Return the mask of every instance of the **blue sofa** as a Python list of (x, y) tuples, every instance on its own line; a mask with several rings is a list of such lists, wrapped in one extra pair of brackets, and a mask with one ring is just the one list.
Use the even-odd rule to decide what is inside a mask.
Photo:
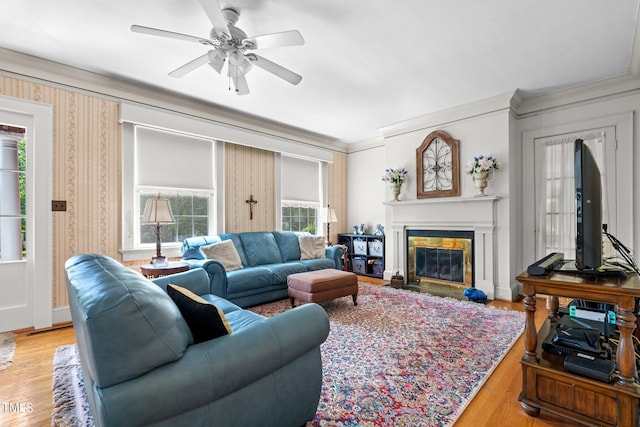
[[(302, 259), (298, 236), (303, 233), (276, 231), (274, 232), (247, 232), (195, 237), (184, 240), (182, 246), (182, 259), (190, 263), (191, 268), (202, 267), (210, 276), (210, 292), (243, 307), (255, 305), (288, 297), (287, 286), (287, 278), (290, 274), (330, 268), (342, 270), (344, 249), (342, 246), (333, 246), (325, 248), (325, 258)], [(226, 271), (223, 265), (215, 259), (205, 259), (200, 247), (231, 239), (239, 255), (243, 268), (232, 271)]]
[[(65, 263), (70, 308), (90, 407), (96, 426), (245, 426), (301, 426), (314, 417), (320, 396), (322, 377), (320, 346), (329, 334), (329, 321), (323, 309), (315, 304), (307, 304), (270, 318), (264, 318), (209, 293), (209, 277), (203, 269), (195, 269), (151, 281), (114, 260), (102, 255), (83, 254), (72, 257)], [(190, 329), (177, 306), (165, 291), (168, 283), (184, 287), (220, 308), (233, 330), (230, 334), (196, 344)]]

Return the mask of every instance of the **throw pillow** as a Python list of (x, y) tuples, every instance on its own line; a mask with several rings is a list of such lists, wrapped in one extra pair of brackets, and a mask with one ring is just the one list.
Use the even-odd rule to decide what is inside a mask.
[(225, 317), (221, 309), (185, 288), (170, 283), (167, 287), (167, 292), (178, 308), (190, 329), (196, 344), (205, 341), (213, 339), (231, 333), (232, 329)]
[(300, 247), (301, 255), (300, 259), (303, 260), (308, 259), (325, 258), (325, 241), (324, 236), (300, 235), (298, 236)]
[(206, 259), (216, 259), (223, 265), (226, 271), (231, 271), (241, 269), (243, 268), (240, 258), (235, 246), (231, 240), (226, 240), (206, 246), (201, 246), (200, 250)]

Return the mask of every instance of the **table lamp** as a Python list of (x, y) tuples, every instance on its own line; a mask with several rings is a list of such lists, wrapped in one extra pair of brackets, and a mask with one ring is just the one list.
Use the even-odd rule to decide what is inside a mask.
[(170, 204), (168, 199), (160, 198), (159, 194), (155, 197), (147, 200), (145, 206), (141, 222), (143, 224), (156, 224), (156, 256), (152, 258), (152, 264), (159, 265), (166, 263), (166, 258), (161, 253), (161, 233), (160, 228), (161, 224), (167, 224), (174, 223), (175, 221)]
[(328, 246), (332, 246), (332, 242), (330, 240), (330, 223), (334, 223), (338, 222), (337, 216), (334, 208), (330, 207), (330, 205), (326, 205), (328, 206), (322, 210), (324, 210), (324, 215), (326, 219), (327, 231), (327, 244)]

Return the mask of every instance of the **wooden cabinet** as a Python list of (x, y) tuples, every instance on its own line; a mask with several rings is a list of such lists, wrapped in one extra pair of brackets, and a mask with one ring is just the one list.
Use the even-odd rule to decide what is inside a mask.
[(352, 234), (338, 234), (338, 244), (345, 246), (345, 269), (360, 275), (381, 278), (383, 277), (385, 266), (384, 256), (385, 252), (384, 235)]
[[(522, 370), (522, 389), (519, 400), (526, 413), (534, 417), (543, 409), (586, 425), (631, 427), (638, 425), (638, 406), (640, 402), (640, 395), (632, 335), (636, 325), (635, 307), (636, 299), (640, 297), (640, 281), (636, 274), (626, 279), (594, 277), (567, 273), (553, 273), (548, 276), (533, 276), (523, 273), (515, 279), (523, 286), (526, 319), (524, 333), (525, 352), (521, 360)], [(616, 307), (617, 323), (620, 336), (615, 358), (618, 376), (614, 383), (608, 384), (564, 371), (564, 357), (543, 351), (542, 342), (555, 325), (559, 318), (559, 307), (558, 296), (612, 304)], [(538, 332), (534, 322), (537, 292), (549, 296), (549, 316)]]

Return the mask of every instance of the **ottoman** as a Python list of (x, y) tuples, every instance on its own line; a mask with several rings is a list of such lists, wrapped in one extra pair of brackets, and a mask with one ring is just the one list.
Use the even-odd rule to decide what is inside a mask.
[(305, 302), (322, 302), (341, 297), (351, 295), (355, 306), (357, 303), (358, 283), (356, 274), (334, 269), (319, 270), (292, 274), (287, 277), (288, 291), (292, 307), (294, 306), (295, 299)]

